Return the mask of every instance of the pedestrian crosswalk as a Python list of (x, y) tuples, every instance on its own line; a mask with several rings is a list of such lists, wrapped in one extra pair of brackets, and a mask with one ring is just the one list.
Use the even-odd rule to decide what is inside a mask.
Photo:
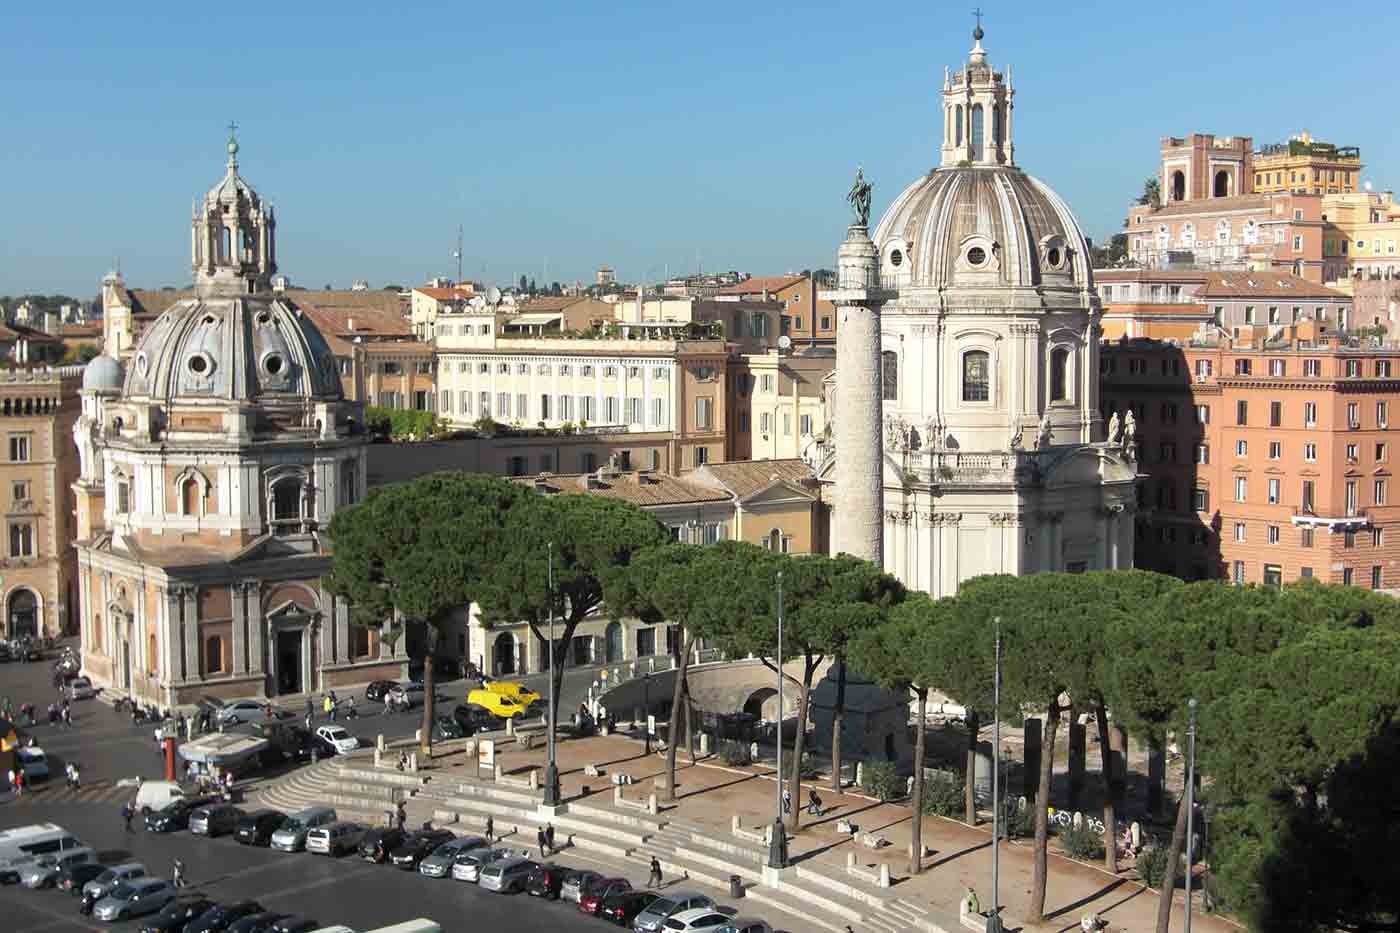
[(45, 785), (35, 785), (25, 789), (22, 795), (9, 799), (9, 805), (42, 804), (49, 805), (71, 803), (75, 804), (116, 803), (131, 799), (134, 795), (134, 787), (119, 787), (110, 782), (102, 781), (84, 785), (78, 788), (67, 787), (62, 783), (52, 783)]

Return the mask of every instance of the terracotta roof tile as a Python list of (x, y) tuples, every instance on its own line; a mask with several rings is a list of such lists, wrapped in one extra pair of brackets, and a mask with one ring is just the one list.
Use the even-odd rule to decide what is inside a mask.
[(1349, 300), (1349, 296), (1289, 273), (1270, 270), (1262, 271), (1207, 272), (1206, 283), (1194, 296), (1205, 299), (1228, 298), (1271, 298), (1305, 300), (1316, 298), (1338, 300)]
[(776, 479), (801, 486), (805, 481), (813, 478), (813, 473), (809, 465), (801, 459), (785, 459), (781, 460), (735, 461), (707, 464), (695, 472), (707, 476), (742, 500), (769, 486)]
[(731, 499), (730, 493), (702, 485), (685, 478), (672, 476), (668, 474), (638, 471), (609, 471), (605, 468), (590, 474), (544, 474), (534, 477), (517, 477), (515, 481), (538, 488), (548, 493), (601, 495), (632, 503), (644, 508), (712, 502), (725, 502)]
[(420, 287), (412, 290), (439, 301), (462, 300), (469, 299), (475, 296), (476, 292), (472, 289), (463, 287), (441, 288)]
[(715, 294), (720, 295), (736, 295), (759, 294), (766, 290), (771, 294), (799, 282), (804, 281), (805, 277), (801, 275), (790, 274), (773, 276), (755, 276), (737, 284), (720, 288)]

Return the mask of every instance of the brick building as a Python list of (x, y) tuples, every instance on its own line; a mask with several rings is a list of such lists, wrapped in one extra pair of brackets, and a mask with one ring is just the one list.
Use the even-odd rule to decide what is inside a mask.
[(1340, 339), (1305, 321), (1269, 341), (1258, 333), (1234, 343), (1223, 337), (1175, 343), (1142, 339), (1104, 344), (1101, 356), (1104, 417), (1132, 409), (1136, 422), (1140, 473), (1137, 566), (1189, 578), (1225, 578), (1244, 583), (1282, 583), (1306, 577), (1386, 589), (1400, 584), (1400, 499), (1391, 474), (1398, 453), (1390, 415), (1400, 416), (1400, 344)]

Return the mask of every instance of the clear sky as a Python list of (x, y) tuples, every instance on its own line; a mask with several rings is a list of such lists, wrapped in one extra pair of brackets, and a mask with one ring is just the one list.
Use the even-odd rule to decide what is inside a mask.
[[(355, 2), (6, 2), (0, 10), (0, 293), (64, 291), (90, 296), (117, 257), (131, 285), (149, 287), (189, 282), (189, 204), (222, 175), (228, 120), (239, 122), (242, 175), (278, 207), (280, 268), (300, 286), (409, 283), (456, 272), (451, 255), (462, 223), (467, 278), (588, 280), (601, 262), (629, 281), (706, 268), (772, 273), (831, 264), (848, 216), (844, 196), (858, 162), (875, 185), (875, 216), (907, 184), (936, 163), (942, 71), (966, 59), (974, 4), (682, 2)], [(1013, 3), (987, 6), (985, 45), (995, 66), (1015, 69), (1017, 162), (1065, 195), (1091, 237), (1102, 240), (1120, 228), (1126, 204), (1155, 169), (1160, 136), (1201, 131), (1277, 142), (1306, 127), (1319, 139), (1359, 147), (1376, 189), (1400, 186), (1393, 49), (1400, 6), (1374, 3), (1364, 11), (1294, 2), (1236, 4), (1182, 0), (1171, 5)]]

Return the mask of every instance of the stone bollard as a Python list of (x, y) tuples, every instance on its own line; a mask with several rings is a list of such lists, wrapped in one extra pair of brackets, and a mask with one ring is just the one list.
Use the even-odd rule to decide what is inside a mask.
[(376, 751), (383, 752), (386, 748), (386, 744), (384, 734), (378, 734), (376, 737)]
[(379, 768), (383, 766), (382, 761), (382, 749), (376, 747), (374, 750), (374, 767)]
[(540, 789), (539, 769), (532, 769), (529, 773), (529, 787), (531, 791), (536, 791)]
[(878, 886), (882, 888), (887, 888), (891, 887), (891, 879), (890, 866), (886, 863), (881, 863), (879, 867)]
[(469, 739), (464, 746), (465, 754), (468, 759), (475, 758), (477, 753), (477, 739)]
[(752, 742), (750, 748), (750, 754), (751, 760), (756, 762), (759, 758), (759, 746), (757, 742)]
[(846, 854), (846, 867), (848, 871), (856, 868), (856, 855), (852, 852), (848, 851)]
[(506, 720), (506, 727), (505, 732), (507, 737), (515, 737), (515, 730), (514, 717), (508, 717)]
[(856, 768), (855, 787), (864, 787), (863, 777), (864, 773), (864, 762), (858, 762)]
[(736, 813), (731, 816), (731, 834), (738, 835), (741, 828), (740, 818)]
[(407, 771), (410, 773), (416, 773), (418, 770), (418, 752), (409, 753)]
[(657, 815), (659, 812), (657, 795), (653, 793), (649, 795), (647, 803), (647, 812), (651, 815)]
[(656, 733), (656, 719), (654, 715), (647, 714), (646, 723), (647, 735), (655, 737)]
[(711, 752), (710, 734), (702, 732), (699, 736), (699, 750), (701, 756), (709, 756)]

